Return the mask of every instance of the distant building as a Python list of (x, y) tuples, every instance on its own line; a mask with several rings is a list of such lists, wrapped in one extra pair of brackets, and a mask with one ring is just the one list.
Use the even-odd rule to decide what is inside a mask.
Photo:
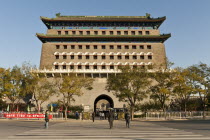
[[(172, 35), (168, 34), (160, 34), (159, 28), (166, 18), (167, 17), (151, 18), (149, 13), (144, 16), (62, 16), (57, 13), (55, 18), (40, 17), (41, 19), (48, 29), (46, 34), (41, 34), (37, 33), (37, 36), (43, 44), (42, 49), (40, 65), (40, 69), (36, 72), (40, 75), (44, 75), (51, 78), (65, 74), (74, 73), (76, 74), (96, 78), (93, 87), (94, 89), (90, 91), (84, 91), (87, 93), (80, 97), (76, 98), (75, 105), (81, 105), (88, 106), (92, 109), (110, 107), (119, 108), (123, 108), (125, 103), (119, 101), (112, 93), (105, 90), (106, 82), (106, 78), (112, 73), (119, 73), (118, 67), (122, 65), (128, 65), (132, 67), (148, 67), (148, 69), (152, 69), (154, 65), (159, 66), (165, 63), (166, 56), (164, 42)], [(101, 105), (96, 104), (101, 102)]]

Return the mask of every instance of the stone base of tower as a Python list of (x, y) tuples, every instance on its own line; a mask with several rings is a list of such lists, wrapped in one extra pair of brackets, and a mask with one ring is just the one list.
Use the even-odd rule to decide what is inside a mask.
[[(86, 112), (87, 111), (92, 111), (97, 109), (95, 108), (100, 108), (103, 110), (105, 110), (107, 108), (106, 103), (109, 103), (109, 107), (114, 108), (124, 108), (128, 104), (124, 102), (120, 102), (113, 94), (113, 93), (106, 90), (106, 85), (107, 79), (105, 78), (94, 78), (94, 81), (92, 87), (94, 88), (91, 90), (86, 90), (84, 89), (82, 90), (84, 94), (81, 96), (75, 96), (75, 102), (71, 102), (71, 105), (79, 106), (83, 106)], [(42, 104), (43, 110), (45, 110), (47, 109), (47, 105), (53, 102), (55, 102), (59, 100), (59, 97), (55, 95), (51, 97), (50, 98), (50, 99)], [(50, 80), (53, 80), (53, 78), (50, 78)], [(104, 105), (106, 106), (103, 106)]]

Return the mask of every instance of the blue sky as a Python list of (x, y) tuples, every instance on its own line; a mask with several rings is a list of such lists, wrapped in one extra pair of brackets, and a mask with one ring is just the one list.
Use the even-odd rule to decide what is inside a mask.
[(42, 44), (35, 35), (37, 33), (46, 33), (47, 28), (40, 19), (40, 16), (51, 17), (55, 17), (55, 14), (59, 12), (63, 15), (93, 15), (128, 16), (143, 16), (147, 13), (150, 13), (152, 17), (159, 17), (166, 16), (167, 18), (165, 22), (160, 26), (161, 33), (171, 33), (172, 37), (165, 42), (167, 57), (177, 66), (185, 67), (202, 62), (210, 65), (210, 15), (209, 17), (210, 9), (210, 0), (0, 0), (0, 32), (1, 30), (0, 39), (0, 48), (1, 52), (0, 57), (0, 67), (8, 68), (16, 65), (20, 65), (25, 61), (27, 61), (34, 65), (39, 66)]

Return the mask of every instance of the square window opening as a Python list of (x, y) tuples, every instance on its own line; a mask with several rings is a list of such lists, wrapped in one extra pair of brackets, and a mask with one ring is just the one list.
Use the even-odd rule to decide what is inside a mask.
[(121, 45), (119, 45), (118, 44), (117, 49), (121, 49)]
[(82, 55), (78, 55), (78, 59), (82, 59)]
[(60, 49), (60, 45), (56, 45), (56, 49)]
[(55, 69), (59, 69), (59, 66), (57, 65), (55, 65)]
[(94, 49), (97, 49), (97, 45), (94, 45)]
[(71, 45), (71, 49), (75, 49), (75, 45)]
[(140, 45), (140, 49), (144, 49), (144, 46), (142, 45)]
[(67, 49), (67, 45), (62, 46), (65, 48), (63, 49)]
[(147, 49), (151, 49), (152, 48), (151, 45), (147, 45)]
[(59, 55), (54, 56), (57, 58), (55, 59), (59, 59)]
[(133, 44), (132, 49), (136, 49), (136, 45), (134, 45)]
[(110, 45), (110, 49), (114, 49), (114, 46), (112, 45)]
[(86, 49), (90, 49), (90, 46), (88, 45), (86, 45)]
[(82, 49), (82, 45), (77, 46), (80, 48), (78, 49)]
[(88, 55), (87, 54), (86, 59), (90, 59), (90, 56)]
[(106, 49), (106, 46), (104, 45), (102, 45), (102, 49)]
[(102, 59), (106, 59), (106, 56), (104, 55), (103, 54)]
[(125, 59), (129, 59), (129, 58), (128, 54), (126, 57), (125, 55)]
[(97, 59), (97, 55), (94, 55), (93, 58), (96, 59)]

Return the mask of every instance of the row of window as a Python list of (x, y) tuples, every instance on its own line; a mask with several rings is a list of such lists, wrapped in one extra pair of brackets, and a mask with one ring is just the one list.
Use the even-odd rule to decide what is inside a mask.
[[(145, 46), (143, 45), (137, 45), (139, 46), (135, 45), (131, 45), (133, 46), (127, 45), (122, 46), (120, 45), (116, 45), (118, 46), (111, 45), (107, 46), (105, 45), (101, 45), (101, 49), (109, 49), (107, 48), (112, 49), (118, 48), (116, 49), (122, 49), (124, 46), (124, 49), (130, 49), (128, 48), (134, 49), (138, 49), (136, 48), (140, 49), (144, 49), (146, 47), (148, 49), (152, 49), (152, 46), (150, 45)], [(78, 45), (78, 47), (77, 45), (78, 49), (89, 49), (91, 48), (90, 45)], [(75, 45), (69, 45), (71, 46), (63, 45), (63, 49), (68, 49), (68, 46), (70, 49), (74, 49), (76, 48)], [(95, 45), (93, 45), (93, 49), (99, 49), (99, 46)], [(56, 49), (60, 49), (61, 47), (61, 45), (56, 45)]]
[(150, 31), (143, 31), (145, 32), (141, 31), (57, 31), (57, 34), (60, 35), (150, 35)]
[[(110, 66), (103, 65), (101, 66), (93, 65), (91, 68), (89, 65), (81, 66), (83, 65), (78, 65), (77, 67), (73, 65), (68, 66), (64, 65), (63, 65), (59, 67), (59, 65), (55, 65), (55, 69), (60, 69), (58, 68), (67, 69), (77, 69), (75, 68), (80, 69), (118, 69), (119, 66), (110, 65)], [(148, 69), (152, 69), (152, 65), (148, 65), (147, 67)], [(131, 67), (136, 68), (140, 66), (134, 65)], [(144, 68), (145, 68), (145, 65), (142, 65), (139, 67)]]
[(134, 26), (136, 27), (132, 26), (123, 26), (125, 27), (121, 26), (122, 27), (118, 26), (108, 26), (102, 27), (88, 26), (71, 26), (73, 27), (67, 26), (51, 26), (51, 29), (147, 29), (145, 30), (157, 29), (157, 27), (155, 26)]
[[(134, 60), (138, 59), (137, 55), (129, 56), (130, 55), (126, 55), (125, 54), (124, 59), (128, 59), (126, 60), (131, 59), (136, 59)], [(94, 55), (92, 56), (91, 57), (93, 57), (93, 59), (97, 59), (100, 57), (96, 55)], [(110, 55), (109, 58), (111, 60), (113, 60), (115, 56), (114, 55)], [(140, 55), (139, 59), (145, 59), (145, 56), (144, 55)], [(101, 59), (105, 59), (109, 56), (102, 55), (101, 58)], [(115, 57), (118, 59), (122, 59), (122, 55), (119, 55)], [(59, 59), (61, 57), (59, 55), (55, 55), (55, 59)], [(90, 57), (90, 55), (86, 55), (85, 57), (84, 55), (85, 59), (90, 59)], [(70, 59), (75, 59), (75, 56), (74, 55), (70, 55)], [(151, 60), (152, 59), (152, 55), (148, 55), (147, 58)], [(80, 59), (81, 60), (83, 56), (81, 55), (78, 55), (78, 59)], [(63, 55), (63, 57), (62, 55), (63, 59), (67, 59), (67, 55)]]

